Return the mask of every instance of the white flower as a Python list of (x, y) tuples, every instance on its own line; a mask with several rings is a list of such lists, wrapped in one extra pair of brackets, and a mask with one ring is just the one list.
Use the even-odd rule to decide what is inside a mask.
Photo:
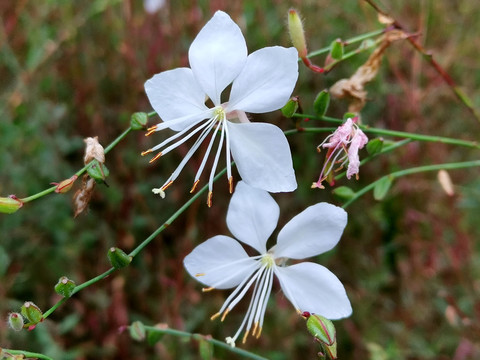
[(335, 164), (340, 164), (339, 170), (348, 162), (347, 173), (346, 175), (349, 180), (352, 175), (356, 175), (357, 181), (359, 170), (360, 162), (358, 153), (359, 149), (363, 148), (368, 141), (367, 137), (364, 133), (352, 119), (348, 118), (345, 122), (336, 129), (334, 133), (328, 136), (317, 148), (318, 152), (322, 148), (328, 148), (325, 161), (321, 173), (317, 182), (313, 183), (312, 188), (324, 188), (322, 182), (326, 180), (332, 184), (333, 180), (332, 171)]
[[(225, 144), (227, 176), (232, 193), (231, 156), (235, 160), (239, 173), (243, 180), (252, 186), (271, 192), (286, 192), (295, 190), (297, 186), (293, 169), (290, 149), (285, 136), (279, 128), (271, 124), (263, 123), (250, 123), (245, 113), (264, 113), (279, 109), (287, 102), (294, 88), (298, 75), (297, 51), (293, 48), (285, 48), (277, 46), (263, 48), (247, 56), (247, 47), (240, 29), (225, 12), (217, 11), (211, 20), (204, 26), (191, 45), (189, 51), (189, 60), (191, 68), (178, 68), (157, 74), (145, 83), (145, 90), (152, 106), (164, 122), (150, 128), (148, 134), (168, 128), (178, 132), (160, 144), (142, 153), (143, 155), (156, 151), (161, 151), (150, 160), (152, 162), (180, 145), (195, 135), (199, 135), (183, 160), (161, 188), (165, 190), (177, 177), (187, 162), (208, 136), (212, 134), (205, 154), (195, 178), (192, 193), (196, 188), (218, 133), (220, 137), (209, 179), (209, 204), (211, 204), (213, 180), (223, 145)], [(222, 93), (231, 84), (229, 101), (222, 100)], [(207, 96), (213, 104), (212, 109), (206, 106)]]
[(184, 265), (188, 272), (198, 280), (209, 287), (204, 290), (235, 288), (218, 313), (211, 318), (222, 316), (222, 321), (244, 296), (249, 288), (253, 286), (253, 296), (242, 324), (234, 336), (226, 339), (232, 346), (245, 327), (244, 343), (253, 326), (251, 334), (256, 337), (260, 336), (268, 298), (272, 288), (274, 274), (278, 279), (282, 290), (298, 312), (308, 312), (318, 314), (330, 319), (335, 319), (350, 316), (352, 309), (344, 288), (338, 278), (323, 266), (308, 261), (288, 266), (284, 265), (287, 259), (302, 259), (320, 254), (333, 248), (339, 240), (347, 221), (347, 214), (343, 209), (327, 203), (319, 203), (309, 207), (289, 221), (278, 234), (277, 244), (267, 251), (266, 243), (276, 226), (279, 215), (279, 207), (271, 196), (263, 190), (252, 188), (243, 182), (239, 182), (230, 203), (227, 214), (227, 225), (232, 234), (240, 241), (254, 248), (261, 255), (249, 256), (238, 241), (228, 236), (219, 235), (209, 239), (195, 248), (184, 260)]

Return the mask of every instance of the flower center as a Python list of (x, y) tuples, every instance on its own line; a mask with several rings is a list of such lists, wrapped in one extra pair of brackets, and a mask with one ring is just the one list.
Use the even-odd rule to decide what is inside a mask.
[(269, 269), (275, 266), (275, 260), (272, 255), (273, 254), (268, 253), (264, 255), (263, 255), (260, 261), (262, 265)]

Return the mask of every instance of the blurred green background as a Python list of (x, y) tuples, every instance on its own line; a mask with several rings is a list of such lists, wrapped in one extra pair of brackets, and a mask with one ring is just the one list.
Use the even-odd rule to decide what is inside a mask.
[[(228, 12), (243, 30), (250, 52), (268, 45), (290, 46), (285, 22), (288, 8), (295, 7), (303, 15), (310, 50), (322, 48), (338, 37), (344, 39), (381, 28), (373, 9), (362, 1), (299, 0), (295, 1), (168, 1), (155, 13), (147, 13), (142, 1), (126, 0), (31, 1), (21, 0), (0, 2), (0, 195), (29, 196), (69, 176), (83, 166), (84, 137), (97, 136), (104, 147), (129, 126), (130, 113), (151, 110), (142, 84), (157, 72), (188, 64), (188, 46), (217, 8)], [(349, 223), (338, 247), (316, 259), (335, 273), (344, 283), (354, 309), (352, 317), (336, 322), (340, 359), (480, 359), (480, 247), (479, 243), (480, 185), (478, 168), (450, 172), (457, 193), (450, 197), (443, 192), (433, 173), (405, 177), (396, 182), (383, 202), (375, 202), (370, 193), (348, 208)], [(214, 206), (208, 210), (203, 196), (123, 270), (77, 294), (32, 332), (14, 333), (0, 320), (0, 347), (38, 351), (57, 359), (199, 359), (197, 343), (166, 336), (154, 346), (133, 341), (118, 328), (139, 319), (147, 324), (165, 323), (174, 328), (224, 338), (235, 333), (249, 302), (245, 301), (222, 322), (209, 320), (227, 297), (226, 290), (202, 294), (200, 284), (186, 274), (181, 261), (197, 244), (216, 234), (229, 234), (224, 221), (229, 198), (225, 179), (215, 185)], [(24, 301), (31, 300), (45, 311), (59, 299), (52, 288), (63, 274), (80, 284), (109, 268), (106, 252), (113, 245), (129, 251), (161, 225), (187, 198), (201, 156), (194, 156), (163, 201), (150, 190), (162, 184), (188, 149), (184, 146), (151, 165), (139, 154), (169, 135), (158, 133), (146, 139), (143, 132), (132, 133), (107, 155), (106, 164), (110, 171), (108, 186), (98, 185), (88, 211), (74, 219), (70, 199), (76, 189), (65, 195), (53, 194), (28, 204), (14, 215), (0, 214), (0, 315), (5, 318), (10, 311), (17, 311)], [(369, 102), (362, 112), (363, 123), (373, 126), (477, 141), (480, 126), (429, 64), (406, 42), (396, 42), (387, 51), (378, 77), (368, 85)], [(409, 28), (469, 95), (480, 108), (480, 68), (478, 63), (480, 3), (469, 0), (445, 1), (384, 1), (382, 6)], [(244, 348), (272, 359), (314, 359), (319, 348), (276, 284), (267, 312), (261, 339), (249, 339)], [(302, 209), (319, 201), (340, 202), (332, 197), (331, 190), (312, 190), (309, 185), (318, 178), (323, 159), (315, 150), (325, 136), (300, 134), (290, 137), (299, 187), (295, 193), (274, 195), (282, 208), (279, 228)], [(414, 142), (390, 155), (379, 158), (362, 167), (360, 181), (339, 181), (357, 190), (388, 172), (420, 165), (478, 159), (478, 151), (444, 145)], [(346, 62), (327, 75), (314, 74), (302, 66), (295, 94), (300, 97), (304, 112), (311, 113), (315, 94), (342, 78), (350, 76), (369, 56), (365, 53)], [(254, 119), (270, 121), (287, 130), (295, 125), (277, 112)], [(333, 101), (328, 115), (341, 117), (349, 105), (344, 101)], [(215, 358), (236, 358), (216, 348)], [(323, 56), (313, 59), (320, 66)], [(317, 121), (314, 126), (331, 126)]]

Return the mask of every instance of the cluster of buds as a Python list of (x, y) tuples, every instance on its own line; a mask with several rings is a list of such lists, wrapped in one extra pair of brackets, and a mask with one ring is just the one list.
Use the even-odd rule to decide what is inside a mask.
[(358, 181), (358, 177), (360, 162), (358, 152), (361, 149), (367, 144), (368, 138), (355, 122), (356, 118), (348, 118), (345, 123), (338, 127), (334, 133), (330, 135), (316, 148), (319, 153), (323, 147), (328, 149), (326, 156), (325, 162), (318, 180), (312, 184), (312, 188), (324, 188), (322, 182), (326, 180), (330, 185), (334, 185), (333, 173), (332, 171), (337, 163), (339, 166), (336, 171), (340, 170), (348, 162), (347, 174), (346, 175), (349, 180), (355, 174)]

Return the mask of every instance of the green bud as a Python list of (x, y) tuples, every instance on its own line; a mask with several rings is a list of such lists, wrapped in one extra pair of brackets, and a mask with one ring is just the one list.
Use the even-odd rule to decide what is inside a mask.
[(64, 180), (59, 183), (51, 183), (52, 185), (56, 185), (55, 193), (65, 193), (69, 191), (72, 187), (74, 183), (77, 179), (78, 177), (77, 175), (73, 175), (71, 178), (67, 179)]
[(370, 155), (374, 155), (378, 153), (382, 150), (384, 141), (383, 138), (374, 138), (376, 139), (369, 140), (369, 141), (366, 146), (367, 151)]
[(124, 251), (120, 249), (115, 247), (111, 247), (109, 250), (107, 255), (111, 264), (115, 269), (119, 269), (128, 266), (132, 260), (132, 257), (127, 255)]
[(134, 321), (130, 326), (129, 329), (130, 335), (134, 340), (139, 341), (143, 341), (146, 337), (146, 331), (144, 326), (142, 322), (138, 321)]
[(8, 323), (11, 328), (15, 331), (17, 331), (17, 332), (22, 330), (24, 325), (24, 320), (21, 314), (17, 313), (10, 313), (8, 316)]
[(354, 196), (355, 198), (355, 192), (350, 188), (346, 186), (341, 186), (336, 188), (332, 191), (334, 195), (341, 199), (348, 200), (353, 198)]
[(105, 179), (105, 178), (109, 176), (109, 171), (107, 167), (103, 164), (98, 161), (98, 160), (94, 159), (88, 164), (87, 171), (88, 175), (92, 178), (98, 183), (103, 183)]
[(28, 301), (24, 303), (24, 304), (21, 308), (21, 314), (32, 324), (36, 324), (42, 321), (43, 321), (43, 314), (39, 307), (34, 304), (33, 302)]
[(302, 22), (298, 13), (295, 9), (290, 9), (288, 12), (288, 28), (291, 40), (293, 45), (297, 50), (300, 58), (305, 58), (307, 55), (307, 49)]
[(75, 282), (71, 280), (64, 276), (62, 276), (59, 280), (54, 289), (56, 293), (66, 298), (69, 298), (72, 294), (73, 291), (76, 286)]
[(353, 118), (357, 117), (357, 114), (356, 113), (348, 112), (343, 115), (343, 120), (347, 120), (349, 118), (353, 119)]
[(139, 130), (146, 129), (148, 120), (148, 114), (144, 112), (137, 112), (133, 114), (132, 113), (130, 124), (132, 130)]
[(375, 200), (379, 201), (384, 199), (384, 198), (388, 192), (393, 182), (393, 178), (390, 176), (384, 176), (377, 182), (373, 190), (373, 195)]
[(314, 109), (315, 113), (319, 116), (324, 116), (328, 109), (330, 102), (330, 95), (328, 91), (326, 90), (322, 90), (317, 96), (315, 100), (314, 101)]
[(330, 55), (333, 59), (338, 60), (342, 59), (344, 54), (344, 45), (341, 39), (337, 39), (333, 41), (330, 46)]
[(310, 333), (323, 344), (331, 346), (336, 342), (336, 332), (333, 322), (320, 315), (316, 314), (311, 314), (307, 320), (307, 328)]
[(285, 117), (290, 118), (295, 114), (299, 106), (298, 97), (294, 97), (290, 99), (289, 100), (286, 104), (286, 105), (281, 108), (282, 113)]
[(23, 206), (23, 202), (14, 195), (11, 195), (7, 197), (0, 197), (0, 213), (5, 213), (10, 214), (15, 212)]

